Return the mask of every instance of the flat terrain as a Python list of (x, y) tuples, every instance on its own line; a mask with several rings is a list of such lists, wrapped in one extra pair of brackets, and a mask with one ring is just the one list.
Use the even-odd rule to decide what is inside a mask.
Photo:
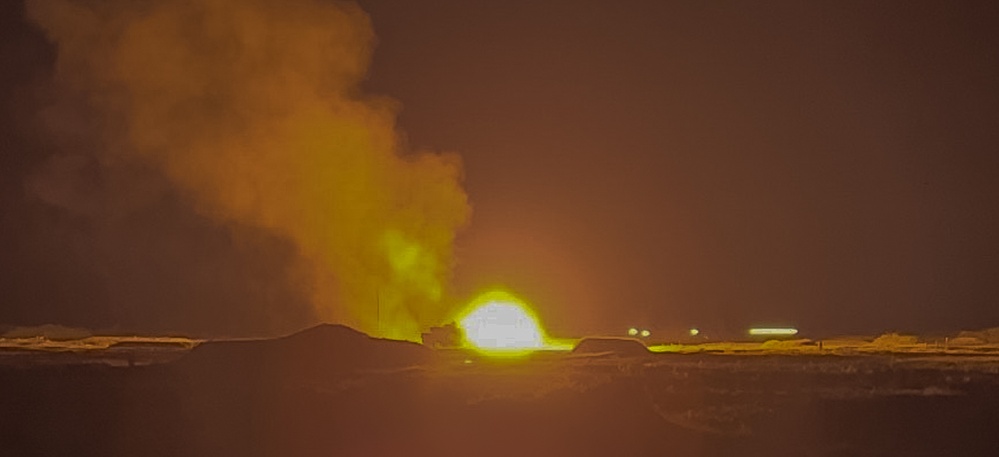
[(0, 448), (2, 455), (179, 455), (504, 456), (509, 455), (676, 456), (831, 456), (932, 455), (999, 456), (999, 355), (990, 350), (890, 352), (785, 351), (745, 348), (727, 353), (686, 350), (632, 357), (547, 351), (516, 359), (490, 359), (463, 350), (430, 350), (414, 344), (372, 339), (344, 327), (321, 326), (283, 339), (198, 343), (179, 339), (109, 344), (102, 347), (39, 350), (8, 346), (0, 352)]

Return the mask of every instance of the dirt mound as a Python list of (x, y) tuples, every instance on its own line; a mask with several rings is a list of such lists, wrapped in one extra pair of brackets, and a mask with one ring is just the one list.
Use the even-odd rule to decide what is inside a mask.
[(572, 352), (578, 354), (605, 354), (625, 357), (642, 356), (650, 354), (646, 346), (639, 340), (628, 338), (606, 337), (588, 337), (583, 339), (573, 348)]
[(986, 329), (974, 331), (963, 331), (958, 334), (958, 338), (966, 337), (969, 338), (974, 338), (980, 340), (984, 343), (993, 344), (999, 343), (999, 327), (994, 327)]
[(952, 338), (947, 342), (947, 345), (953, 347), (968, 347), (981, 346), (987, 343), (981, 339), (975, 337), (961, 336), (960, 337)]
[(906, 335), (895, 333), (886, 333), (875, 338), (871, 344), (876, 347), (888, 349), (915, 345), (919, 342), (917, 337), (912, 335)]
[(432, 351), (416, 343), (373, 338), (346, 326), (323, 324), (288, 336), (274, 339), (223, 341), (212, 341), (201, 344), (176, 363), (181, 368), (197, 374), (212, 373), (267, 375), (304, 379), (333, 377), (363, 370), (389, 370), (424, 364), (433, 356)]

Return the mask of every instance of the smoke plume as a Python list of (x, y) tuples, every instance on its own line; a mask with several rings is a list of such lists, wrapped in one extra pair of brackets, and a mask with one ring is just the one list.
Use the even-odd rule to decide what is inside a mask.
[(192, 204), (196, 213), (242, 237), (262, 232), (291, 242), (294, 259), (283, 272), (307, 290), (317, 319), (344, 323), (386, 337), (415, 338), (422, 327), (437, 323), (449, 313), (446, 291), (456, 231), (465, 224), (471, 212), (461, 185), (461, 165), (457, 155), (407, 150), (395, 126), (397, 106), (391, 99), (363, 94), (359, 88), (367, 70), (375, 38), (367, 16), (356, 4), (317, 0), (222, 0), (112, 1), (32, 0), (26, 12), (57, 46), (56, 81), (63, 90), (81, 97), (96, 116), (99, 168), (150, 167), (163, 175), (171, 188)]

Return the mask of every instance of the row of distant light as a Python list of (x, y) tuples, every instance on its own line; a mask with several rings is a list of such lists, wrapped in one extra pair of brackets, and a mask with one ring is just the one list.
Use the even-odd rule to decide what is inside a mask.
[[(748, 334), (756, 336), (789, 336), (797, 334), (798, 330), (794, 328), (786, 327), (788, 328), (750, 328)], [(651, 333), (648, 329), (628, 328), (628, 335), (633, 336), (649, 337)], [(701, 332), (696, 328), (691, 328), (688, 333), (692, 336), (696, 336)]]
[(628, 329), (628, 335), (633, 336), (649, 337), (652, 333), (647, 329), (640, 329), (632, 327)]

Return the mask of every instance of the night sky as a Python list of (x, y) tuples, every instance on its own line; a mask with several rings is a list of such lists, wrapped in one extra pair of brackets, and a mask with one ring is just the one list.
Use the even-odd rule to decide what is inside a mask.
[[(946, 1), (692, 2), (652, 1), (363, 1), (378, 40), (363, 91), (393, 97), (401, 106), (397, 127), (410, 147), (459, 153), (472, 216), (456, 240), (451, 298), (460, 302), (489, 287), (502, 286), (531, 302), (552, 334), (616, 333), (634, 324), (663, 330), (697, 327), (731, 333), (752, 324), (788, 324), (814, 335), (899, 331), (936, 332), (999, 326), (999, 18), (999, 3)], [(64, 94), (50, 88), (56, 51), (16, 2), (4, 2), (0, 30), (0, 324), (17, 325), (56, 323), (97, 328), (225, 334), (283, 331), (310, 320), (308, 296), (287, 269), (296, 250), (287, 239), (265, 230), (243, 228), (236, 243), (231, 230), (207, 218), (156, 171), (132, 169), (144, 185), (120, 182), (93, 160), (63, 164), (64, 151), (98, 149), (102, 145), (65, 141), (38, 122)], [(64, 194), (102, 202), (100, 211), (74, 212), (40, 197), (35, 176), (58, 174), (62, 166), (75, 170)], [(122, 203), (121, 194), (154, 194)]]

